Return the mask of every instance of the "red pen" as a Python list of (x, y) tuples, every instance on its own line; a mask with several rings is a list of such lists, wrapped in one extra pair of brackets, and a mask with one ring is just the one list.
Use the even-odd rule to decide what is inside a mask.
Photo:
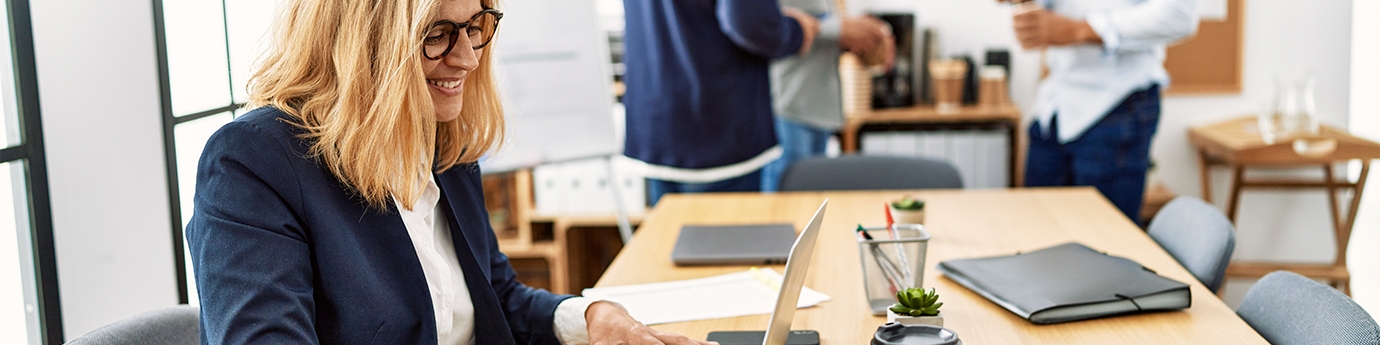
[(884, 209), (886, 217), (886, 225), (889, 233), (892, 237), (892, 239), (899, 239), (898, 235), (894, 227), (894, 222), (893, 217), (890, 210), (890, 206), (884, 203)]

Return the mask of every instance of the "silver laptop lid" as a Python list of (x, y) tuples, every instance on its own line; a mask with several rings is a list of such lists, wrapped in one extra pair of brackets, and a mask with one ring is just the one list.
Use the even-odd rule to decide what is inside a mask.
[(797, 306), (798, 300), (813, 254), (814, 248), (828, 200), (827, 198), (820, 206), (815, 214), (796, 240), (788, 257), (784, 275), (774, 311), (770, 317), (764, 340), (764, 345), (784, 345), (790, 332), (790, 328)]

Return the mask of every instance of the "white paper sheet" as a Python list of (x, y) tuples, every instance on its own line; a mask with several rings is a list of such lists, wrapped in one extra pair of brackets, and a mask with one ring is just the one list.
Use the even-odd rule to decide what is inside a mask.
[[(703, 278), (677, 281), (587, 289), (582, 293), (584, 297), (608, 300), (622, 304), (632, 317), (647, 325), (771, 313), (774, 309), (782, 275), (769, 268), (758, 269), (756, 275), (752, 270)], [(831, 297), (803, 286), (797, 306), (803, 309), (827, 301)]]

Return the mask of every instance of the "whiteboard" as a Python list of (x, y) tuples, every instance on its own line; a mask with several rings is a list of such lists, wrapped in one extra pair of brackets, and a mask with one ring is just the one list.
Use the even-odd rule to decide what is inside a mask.
[(621, 145), (616, 141), (614, 124), (611, 64), (607, 36), (599, 24), (594, 0), (521, 0), (501, 2), (504, 15), (492, 47), (497, 78), (503, 95), (507, 129), (505, 143), (479, 162), (485, 173), (502, 172), (546, 163), (609, 155), (621, 152)]

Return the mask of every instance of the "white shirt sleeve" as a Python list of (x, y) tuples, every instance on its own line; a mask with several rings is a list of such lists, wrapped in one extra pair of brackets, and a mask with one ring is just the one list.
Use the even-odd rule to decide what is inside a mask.
[(1197, 32), (1199, 18), (1196, 0), (1148, 0), (1136, 5), (1104, 12), (1090, 13), (1086, 19), (1089, 25), (1100, 37), (1104, 44), (1104, 50), (1110, 53), (1126, 50), (1135, 51), (1142, 51), (1158, 49), (1175, 41), (1193, 36)]
[(553, 327), (558, 339), (565, 345), (585, 345), (589, 343), (587, 324), (585, 317), (585, 313), (590, 304), (600, 300), (580, 297), (573, 297), (564, 300), (558, 304), (554, 314), (554, 318)]

